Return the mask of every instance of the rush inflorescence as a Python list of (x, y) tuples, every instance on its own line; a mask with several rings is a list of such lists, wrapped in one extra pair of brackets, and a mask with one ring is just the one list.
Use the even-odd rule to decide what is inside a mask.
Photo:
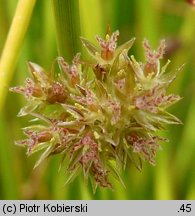
[(31, 73), (31, 78), (26, 79), (24, 86), (14, 87), (9, 90), (22, 94), (26, 99), (27, 105), (21, 109), (18, 115), (21, 116), (29, 115), (33, 117), (33, 124), (23, 129), (26, 139), (17, 142), (18, 145), (27, 145), (27, 154), (30, 155), (41, 150), (41, 156), (36, 165), (37, 166), (45, 159), (53, 155), (58, 154), (62, 155), (62, 160), (70, 177), (70, 181), (82, 172), (85, 180), (91, 180), (94, 191), (98, 185), (104, 187), (113, 188), (109, 177), (114, 176), (121, 180), (120, 173), (122, 169), (126, 169), (128, 164), (131, 163), (141, 170), (141, 159), (149, 162), (150, 164), (155, 165), (156, 152), (160, 149), (160, 142), (168, 140), (158, 136), (156, 132), (164, 129), (165, 124), (181, 124), (180, 120), (165, 110), (181, 99), (178, 95), (171, 94), (167, 94), (167, 89), (172, 82), (176, 77), (178, 70), (168, 73), (166, 71), (169, 61), (161, 68), (160, 61), (164, 55), (166, 46), (164, 40), (161, 41), (159, 47), (153, 51), (148, 41), (144, 39), (143, 46), (145, 53), (145, 62), (138, 62), (132, 54), (129, 58), (128, 53), (135, 40), (134, 38), (128, 41), (121, 46), (117, 46), (117, 41), (119, 34), (119, 30), (110, 35), (108, 33), (104, 39), (96, 35), (98, 46), (93, 44), (84, 38), (81, 38), (82, 43), (90, 55), (92, 60), (88, 61), (82, 60), (80, 54), (76, 55), (70, 64), (65, 61), (63, 57), (58, 57), (55, 62), (59, 67), (59, 71), (54, 67), (49, 71), (45, 71), (42, 67), (29, 61), (28, 65)]

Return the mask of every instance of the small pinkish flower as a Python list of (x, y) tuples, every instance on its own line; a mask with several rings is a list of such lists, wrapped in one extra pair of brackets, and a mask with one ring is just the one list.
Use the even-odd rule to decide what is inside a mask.
[(42, 143), (50, 141), (52, 138), (52, 134), (48, 131), (47, 130), (36, 132), (38, 131), (34, 131), (27, 129), (28, 130), (24, 130), (24, 132), (29, 138), (25, 140), (19, 141), (18, 140), (17, 144), (22, 145), (27, 145), (28, 149), (27, 154), (30, 155), (33, 151), (33, 150), (36, 146), (37, 145), (40, 143)]
[(158, 46), (157, 50), (152, 51), (151, 47), (148, 41), (145, 39), (143, 42), (143, 46), (145, 50), (146, 61), (147, 61), (145, 65), (144, 66), (144, 73), (147, 77), (148, 74), (154, 72), (152, 73), (157, 74), (158, 72), (158, 68), (159, 60), (162, 59), (165, 52), (166, 45), (165, 44), (165, 40), (161, 40), (159, 47)]
[(148, 111), (152, 113), (158, 113), (159, 109), (163, 107), (167, 107), (176, 102), (180, 99), (180, 97), (176, 95), (165, 95), (165, 90), (160, 89), (157, 87), (155, 87), (151, 90), (146, 91), (143, 95), (142, 95), (135, 98), (135, 107), (139, 109)]
[(62, 70), (67, 73), (68, 77), (69, 78), (71, 83), (73, 86), (79, 82), (79, 71), (78, 67), (80, 59), (80, 53), (78, 53), (74, 58), (72, 61), (72, 65), (70, 65), (62, 58), (64, 57), (58, 57), (58, 59), (57, 60)]
[(93, 110), (97, 110), (99, 106), (97, 102), (97, 100), (95, 96), (92, 91), (88, 89), (84, 89), (85, 92), (84, 95), (80, 96), (72, 96), (75, 100), (83, 105), (86, 105), (89, 109)]
[(113, 125), (117, 123), (120, 119), (121, 115), (121, 107), (120, 103), (113, 100), (109, 100), (108, 103), (108, 107), (111, 111), (112, 115), (111, 120), (111, 125)]
[(107, 35), (106, 34), (106, 38), (105, 40), (98, 36), (97, 34), (96, 39), (97, 40), (101, 48), (101, 55), (102, 59), (106, 60), (110, 60), (113, 59), (115, 50), (117, 46), (117, 40), (119, 35), (119, 31), (114, 32), (111, 36)]
[(67, 98), (67, 94), (64, 87), (61, 83), (57, 82), (54, 82), (48, 90), (47, 92), (47, 96), (46, 100), (50, 103), (52, 104), (57, 102), (60, 103), (65, 103)]
[(157, 143), (162, 139), (158, 137), (154, 137), (146, 138), (136, 135), (133, 135), (128, 137), (128, 140), (132, 146), (133, 150), (133, 152), (138, 153), (146, 160), (150, 162), (153, 165), (155, 165), (155, 159), (157, 150), (160, 149), (160, 145)]
[(20, 86), (22, 87), (14, 87), (10, 88), (10, 91), (22, 94), (28, 99), (32, 97), (41, 97), (43, 95), (43, 91), (40, 85), (35, 83), (32, 79), (28, 78), (27, 77), (26, 82), (24, 87)]

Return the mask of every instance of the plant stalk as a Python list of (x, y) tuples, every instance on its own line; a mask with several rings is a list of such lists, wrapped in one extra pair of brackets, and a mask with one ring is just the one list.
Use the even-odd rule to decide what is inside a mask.
[(65, 58), (65, 60), (70, 62), (73, 58), (76, 53), (79, 52), (80, 48), (80, 24), (79, 5), (79, 1), (77, 0), (53, 0), (53, 4), (55, 20), (56, 27), (57, 41), (59, 55)]
[(15, 13), (9, 32), (7, 37), (1, 57), (0, 64), (0, 112), (3, 107), (6, 97), (6, 95), (10, 81), (11, 81), (16, 64), (19, 54), (19, 52), (22, 46), (25, 34), (27, 30), (32, 13), (36, 0), (19, 0)]
[[(80, 18), (79, 1), (77, 0), (53, 0), (53, 5), (55, 20), (57, 38), (58, 52), (60, 56), (64, 57), (64, 59), (70, 63), (71, 63), (72, 60), (76, 53), (81, 51), (81, 45), (80, 38), (81, 34), (80, 25)], [(60, 198), (65, 198), (70, 197), (73, 199), (79, 199), (82, 197), (78, 197), (78, 194), (73, 193), (73, 188), (75, 189), (78, 185), (82, 185), (82, 183), (77, 183), (82, 180), (78, 178), (78, 182), (72, 185), (64, 191), (64, 195), (63, 196), (62, 191), (57, 189), (55, 192), (55, 197), (59, 199)], [(64, 180), (64, 176), (58, 175), (60, 176), (54, 177), (54, 189), (55, 187), (56, 182), (63, 182)], [(85, 191), (82, 186), (81, 188), (81, 192), (82, 196), (84, 196), (90, 199), (90, 195), (88, 193), (87, 188)]]

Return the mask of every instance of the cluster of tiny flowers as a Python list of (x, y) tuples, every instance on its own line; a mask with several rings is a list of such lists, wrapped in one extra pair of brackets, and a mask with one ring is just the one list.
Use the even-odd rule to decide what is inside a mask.
[(167, 95), (167, 89), (171, 83), (176, 77), (178, 70), (168, 73), (166, 71), (169, 61), (161, 68), (160, 61), (163, 57), (166, 48), (164, 39), (161, 41), (159, 47), (153, 51), (148, 41), (144, 39), (143, 46), (145, 53), (145, 62), (137, 62), (133, 55), (129, 57), (128, 53), (135, 40), (134, 38), (128, 41), (121, 46), (117, 46), (117, 41), (119, 34), (118, 30), (111, 35), (107, 34), (105, 40), (98, 36), (96, 36), (99, 47), (84, 38), (81, 38), (82, 43), (87, 50), (91, 57), (90, 61), (81, 60), (81, 55), (77, 54), (74, 58), (71, 65), (66, 62), (63, 57), (58, 57), (55, 62), (59, 67), (58, 73), (54, 71), (54, 67), (50, 72), (46, 71), (36, 63), (28, 62), (31, 78), (27, 78), (24, 86), (10, 88), (11, 91), (18, 93), (23, 94), (27, 101), (27, 105), (21, 109), (18, 115), (21, 116), (29, 115), (33, 117), (33, 124), (23, 129), (26, 139), (17, 142), (18, 145), (27, 145), (27, 154), (30, 155), (37, 151), (41, 151), (41, 155), (35, 166), (37, 166), (45, 159), (56, 154), (60, 154), (66, 171), (69, 175), (67, 182), (71, 181), (82, 172), (86, 182), (91, 181), (94, 192), (98, 186), (112, 188), (110, 177), (117, 177), (121, 182), (120, 171), (127, 168), (127, 164), (132, 163), (138, 168), (141, 169), (141, 160), (147, 161), (154, 166), (156, 154), (160, 147), (159, 142), (167, 140), (156, 135), (156, 131), (164, 129), (165, 124), (181, 124), (180, 120), (165, 110), (165, 109), (180, 100), (180, 96), (171, 94)]

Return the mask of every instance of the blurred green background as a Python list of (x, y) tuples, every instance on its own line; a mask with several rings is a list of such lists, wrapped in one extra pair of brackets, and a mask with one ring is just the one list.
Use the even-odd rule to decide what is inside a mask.
[[(90, 187), (83, 184), (81, 177), (68, 186), (64, 186), (65, 177), (63, 171), (58, 172), (60, 156), (56, 156), (45, 162), (33, 171), (34, 164), (39, 154), (27, 158), (25, 149), (14, 145), (14, 141), (24, 138), (20, 129), (27, 125), (29, 118), (17, 118), (17, 114), (25, 102), (22, 96), (8, 93), (4, 107), (0, 117), (0, 199), (195, 199), (195, 8), (183, 0), (80, 0), (81, 35), (93, 41), (96, 34), (104, 36), (108, 23), (114, 32), (117, 28), (120, 32), (119, 44), (135, 36), (137, 40), (130, 52), (138, 59), (144, 60), (142, 45), (142, 40), (147, 37), (155, 49), (160, 39), (165, 38), (167, 42), (167, 49), (166, 58), (172, 60), (168, 70), (174, 69), (186, 63), (185, 67), (169, 90), (180, 95), (184, 98), (170, 110), (174, 114), (180, 118), (184, 124), (179, 126), (169, 126), (163, 133), (171, 142), (162, 144), (163, 150), (158, 152), (157, 163), (155, 167), (143, 162), (143, 169), (141, 173), (133, 167), (129, 167), (124, 174), (125, 189), (117, 182), (113, 180), (114, 192), (107, 189), (98, 189), (94, 195)], [(39, 64), (48, 70), (57, 54), (57, 50), (54, 19), (51, 0), (38, 0), (35, 6), (29, 27), (19, 57), (10, 86), (21, 85), (28, 74), (26, 61), (30, 60)], [(0, 0), (0, 54), (2, 50), (14, 13), (18, 0)]]

